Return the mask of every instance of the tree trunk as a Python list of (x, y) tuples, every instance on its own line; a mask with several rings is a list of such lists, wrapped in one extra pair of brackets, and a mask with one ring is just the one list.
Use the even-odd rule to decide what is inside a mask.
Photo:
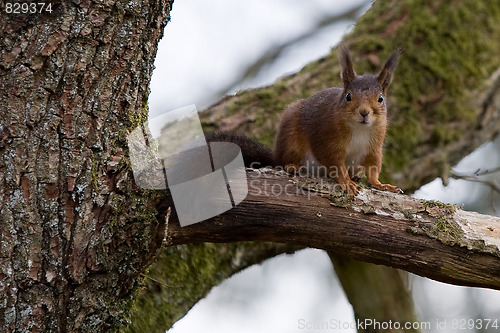
[(173, 0), (148, 0), (131, 2), (127, 0), (53, 2), (40, 13), (22, 14), (8, 13), (3, 4), (0, 15), (0, 211), (2, 255), (0, 261), (0, 287), (1, 291), (0, 326), (6, 332), (99, 332), (116, 328), (125, 321), (129, 306), (141, 277), (139, 273), (152, 261), (162, 241), (164, 225), (155, 208), (161, 193), (148, 193), (135, 187), (130, 173), (126, 139), (128, 132), (146, 119), (149, 84), (158, 42), (169, 17)]
[[(408, 274), (399, 270), (384, 266), (371, 264), (364, 262), (351, 259), (338, 257), (334, 254), (329, 253), (340, 281), (348, 299), (351, 303), (353, 308), (355, 317), (359, 322), (364, 323), (376, 322), (383, 323), (418, 323), (418, 317), (416, 316), (411, 293), (408, 288)], [(357, 333), (381, 332), (389, 331), (379, 329), (374, 325), (359, 325)], [(411, 327), (400, 331), (416, 333), (421, 331), (415, 327)], [(399, 331), (394, 329), (391, 332)]]

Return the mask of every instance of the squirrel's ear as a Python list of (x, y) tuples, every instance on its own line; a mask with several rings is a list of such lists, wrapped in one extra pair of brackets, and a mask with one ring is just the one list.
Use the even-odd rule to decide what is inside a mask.
[(345, 45), (344, 45), (340, 47), (340, 54), (339, 61), (342, 69), (341, 73), (341, 77), (343, 81), (344, 87), (345, 89), (355, 78), (356, 74), (353, 68), (352, 62), (347, 48)]
[(388, 88), (391, 83), (393, 77), (393, 73), (397, 67), (399, 56), (403, 50), (402, 48), (396, 48), (391, 54), (384, 65), (384, 66), (379, 74), (378, 78), (378, 82), (381, 84), (384, 95)]

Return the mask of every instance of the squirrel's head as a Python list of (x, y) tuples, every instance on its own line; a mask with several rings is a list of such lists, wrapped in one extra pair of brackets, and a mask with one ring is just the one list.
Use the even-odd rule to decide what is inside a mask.
[(347, 121), (352, 125), (371, 126), (380, 123), (385, 124), (387, 111), (386, 100), (386, 94), (393, 77), (393, 73), (397, 65), (399, 56), (403, 52), (401, 48), (395, 49), (389, 57), (378, 75), (372, 74), (366, 74), (359, 76), (355, 73), (347, 47), (343, 46), (340, 53), (340, 62), (342, 69), (341, 75), (344, 86), (344, 90), (341, 96), (340, 106), (346, 111)]

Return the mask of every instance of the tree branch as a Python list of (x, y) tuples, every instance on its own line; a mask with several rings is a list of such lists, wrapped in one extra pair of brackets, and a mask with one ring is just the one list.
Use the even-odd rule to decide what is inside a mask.
[(145, 286), (135, 305), (131, 320), (131, 324), (126, 331), (131, 333), (154, 332), (164, 332), (171, 328), (174, 323), (185, 315), (196, 302), (207, 295), (213, 286), (218, 285), (228, 277), (268, 258), (284, 253), (292, 253), (301, 248), (287, 244), (244, 242), (226, 244), (210, 244), (206, 243), (183, 245), (166, 248), (157, 260), (162, 265), (153, 265), (146, 275)]
[(500, 166), (491, 170), (483, 170), (479, 169), (472, 174), (466, 174), (455, 172), (453, 169), (451, 172), (451, 178), (473, 182), (479, 183), (489, 187), (495, 192), (500, 193), (500, 184), (494, 179), (485, 179), (480, 177), (482, 176), (489, 175), (496, 172), (500, 171)]
[(167, 244), (172, 245), (201, 242), (267, 241), (294, 244), (322, 249), (341, 255), (347, 255), (356, 259), (398, 268), (439, 281), (461, 285), (500, 289), (500, 218), (461, 210), (455, 206), (432, 201), (414, 199), (408, 196), (366, 189), (352, 200), (331, 189), (336, 187), (330, 180), (292, 177), (278, 171), (267, 169), (248, 169), (247, 175), (249, 190), (247, 198), (232, 210), (205, 222), (181, 228), (174, 213), (167, 229)]

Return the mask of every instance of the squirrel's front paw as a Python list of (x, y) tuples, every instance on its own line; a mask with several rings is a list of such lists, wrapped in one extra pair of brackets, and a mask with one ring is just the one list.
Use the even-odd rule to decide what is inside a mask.
[(296, 164), (292, 163), (291, 163), (284, 165), (284, 170), (291, 175), (294, 175), (299, 174), (300, 166)]
[(361, 188), (357, 183), (349, 179), (348, 181), (344, 183), (340, 183), (341, 186), (345, 193), (346, 191), (348, 195), (352, 197), (356, 196)]
[(399, 194), (405, 193), (398, 187), (393, 185), (380, 183), (378, 184), (372, 184), (372, 187), (383, 191), (387, 191), (395, 193), (401, 193)]

